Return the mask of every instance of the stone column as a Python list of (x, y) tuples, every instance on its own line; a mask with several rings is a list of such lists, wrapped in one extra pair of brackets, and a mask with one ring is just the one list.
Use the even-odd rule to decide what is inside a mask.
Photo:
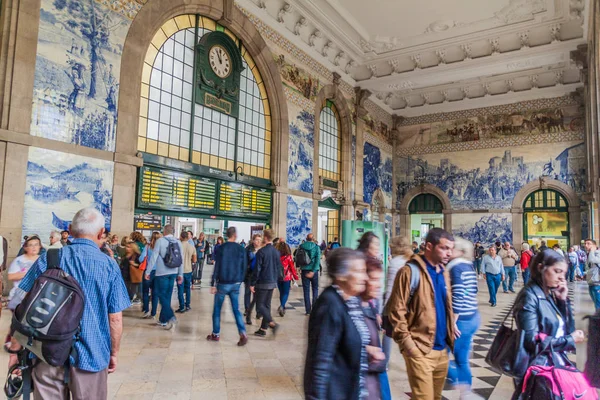
[(3, 4), (2, 16), (3, 28), (1, 42), (2, 54), (0, 60), (0, 95), (2, 110), (0, 125), (3, 129), (29, 134), (31, 121), (37, 45), (38, 38), (41, 0), (10, 0)]
[(522, 208), (514, 208), (510, 210), (512, 215), (513, 245), (521, 247), (519, 246), (524, 242), (523, 221), (524, 214)]
[(363, 118), (369, 113), (364, 107), (364, 101), (372, 94), (368, 90), (364, 90), (359, 88), (355, 88), (356, 98), (356, 110), (357, 114), (356, 129), (356, 169), (355, 198), (354, 200), (355, 204), (360, 203), (364, 204), (363, 184), (364, 150), (364, 134), (366, 125)]
[(2, 178), (2, 188), (0, 214), (0, 234), (8, 240), (8, 259), (15, 258), (20, 248), (22, 232), (27, 170), (29, 146), (19, 144), (0, 142), (0, 157), (2, 161), (2, 165), (0, 171)]
[(444, 229), (449, 232), (452, 232), (452, 210), (449, 210), (445, 209), (441, 212), (443, 213), (443, 217)]
[(113, 203), (111, 223), (111, 231), (121, 236), (129, 235), (133, 229), (134, 210), (135, 206), (137, 174), (137, 166), (120, 162), (114, 162)]
[(411, 227), (410, 229), (411, 221), (410, 219), (411, 217), (408, 210), (399, 210), (399, 214), (400, 234), (402, 236), (407, 236), (410, 240), (411, 234)]
[(287, 206), (287, 193), (282, 191), (278, 187), (273, 194), (273, 205), (272, 224), (271, 226), (278, 236), (282, 237), (286, 237)]

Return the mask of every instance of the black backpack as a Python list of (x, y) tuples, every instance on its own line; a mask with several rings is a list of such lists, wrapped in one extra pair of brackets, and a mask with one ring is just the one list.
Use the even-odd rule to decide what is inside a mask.
[(181, 248), (178, 242), (166, 239), (169, 241), (166, 254), (163, 260), (166, 267), (171, 268), (179, 268), (183, 263), (183, 258), (181, 252)]
[(42, 361), (52, 366), (65, 366), (70, 364), (70, 355), (77, 357), (73, 347), (79, 337), (81, 321), (84, 309), (85, 299), (84, 293), (75, 278), (60, 269), (60, 262), (59, 249), (49, 249), (47, 253), (47, 270), (36, 279), (31, 289), (14, 311), (11, 326), (14, 338), (24, 347)]
[(309, 265), (313, 262), (312, 261), (308, 253), (303, 247), (299, 247), (297, 250), (295, 257), (295, 263), (297, 267), (304, 267)]

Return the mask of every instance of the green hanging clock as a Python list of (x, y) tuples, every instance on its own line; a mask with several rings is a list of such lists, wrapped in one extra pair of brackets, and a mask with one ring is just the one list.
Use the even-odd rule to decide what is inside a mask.
[(244, 68), (241, 53), (235, 42), (226, 34), (219, 31), (204, 34), (196, 48), (197, 60), (196, 83), (196, 102), (237, 118), (239, 106), (240, 75)]

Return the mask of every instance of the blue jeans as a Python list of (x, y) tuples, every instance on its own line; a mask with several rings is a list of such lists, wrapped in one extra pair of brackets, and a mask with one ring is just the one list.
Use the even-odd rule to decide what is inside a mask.
[[(512, 266), (514, 267), (504, 267), (506, 275), (504, 280), (502, 282), (503, 291), (506, 292), (509, 290), (514, 292), (514, 283), (516, 279), (517, 274), (516, 273), (516, 267)], [(508, 289), (507, 286), (507, 280), (508, 282)]]
[(218, 335), (220, 334), (221, 309), (226, 296), (229, 296), (239, 335), (246, 334), (246, 331), (242, 315), (239, 310), (239, 304), (238, 299), (241, 283), (235, 283), (233, 284), (217, 284), (217, 292), (215, 296), (213, 314), (213, 334)]
[(600, 285), (595, 285), (597, 286), (590, 286), (589, 288), (589, 292), (593, 302), (595, 306), (596, 312), (600, 311)]
[(568, 272), (568, 278), (569, 282), (574, 282), (575, 276), (575, 270), (576, 266), (569, 263)]
[(478, 314), (466, 320), (460, 319), (457, 322), (458, 329), (461, 333), (461, 336), (455, 340), (453, 353), (454, 355), (454, 360), (450, 362), (448, 373), (448, 378), (454, 385), (472, 385), (472, 376), (470, 366), (469, 356), (472, 344), (472, 340), (480, 325), (480, 315)]
[(175, 281), (177, 277), (177, 274), (170, 274), (172, 275), (156, 276), (155, 279), (155, 286), (158, 296), (161, 307), (161, 311), (159, 317), (159, 323), (166, 323), (170, 321), (175, 319), (174, 313), (171, 304), (172, 295)]
[(314, 303), (318, 296), (318, 278), (319, 272), (315, 270), (313, 277), (311, 278), (306, 277), (306, 274), (311, 271), (303, 270), (301, 276), (303, 291), (304, 296), (305, 310), (307, 314), (311, 312), (311, 303), (310, 290), (312, 285), (312, 302)]
[[(192, 273), (192, 272), (188, 273), (183, 273), (183, 280), (182, 284), (178, 284), (178, 290), (179, 310), (184, 310), (184, 306), (188, 308), (190, 307), (191, 297)], [(185, 294), (185, 303), (184, 300), (184, 292)]]
[(489, 291), (490, 295), (490, 303), (493, 305), (497, 304), (496, 303), (496, 295), (498, 290), (500, 286), (502, 274), (496, 274), (486, 273), (486, 278)]
[(281, 306), (284, 310), (289, 297), (291, 285), (291, 281), (279, 281), (278, 283), (278, 287), (280, 294), (280, 300)]
[(478, 276), (481, 272), (481, 268), (482, 260), (480, 259), (476, 259), (474, 260), (475, 268)]
[(143, 309), (141, 310), (145, 313), (150, 311), (150, 296), (151, 298), (151, 315), (155, 317), (159, 299), (155, 286), (155, 271), (150, 272), (150, 279), (148, 280), (144, 279), (142, 283)]
[(530, 278), (530, 274), (529, 269), (528, 267), (527, 269), (523, 270), (522, 274), (523, 278), (523, 282), (525, 286), (526, 286)]

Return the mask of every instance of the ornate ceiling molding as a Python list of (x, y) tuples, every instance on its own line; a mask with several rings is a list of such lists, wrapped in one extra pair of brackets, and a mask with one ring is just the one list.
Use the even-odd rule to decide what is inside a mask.
[(520, 112), (577, 105), (581, 105), (579, 101), (574, 95), (566, 95), (558, 97), (553, 97), (517, 102), (513, 102), (505, 104), (487, 107), (473, 108), (459, 111), (436, 113), (426, 114), (413, 117), (404, 118), (399, 121), (399, 127), (444, 121), (475, 117), (481, 117), (489, 115), (502, 114), (510, 114), (516, 112)]
[[(435, 73), (440, 87), (457, 79), (448, 78), (445, 83), (438, 80), (449, 72), (445, 68), (472, 70), (474, 65), (465, 63), (485, 64), (487, 59), (494, 64), (499, 59), (511, 59), (504, 72), (516, 71), (540, 67), (531, 61), (529, 51), (547, 52), (559, 45), (566, 45), (572, 50), (585, 41), (586, 0), (521, 0), (510, 0), (506, 6), (486, 19), (477, 21), (444, 19), (433, 21), (421, 32), (412, 37), (401, 38), (379, 35), (371, 36), (359, 19), (350, 27), (340, 25), (340, 21), (352, 19), (350, 12), (342, 7), (334, 8), (341, 0), (237, 0), (235, 4), (247, 14), (254, 14), (274, 41), (283, 49), (296, 53), (295, 57), (330, 80), (333, 70), (342, 76), (342, 88), (346, 82), (350, 88), (359, 84), (375, 93), (386, 89), (376, 87), (376, 82), (388, 82), (387, 94), (372, 98), (372, 102), (390, 114), (398, 110), (398, 104), (388, 107), (394, 96), (414, 99), (411, 94), (421, 88), (410, 76), (415, 73)], [(463, 100), (476, 96), (476, 91), (465, 88), (469, 81), (459, 83), (457, 90), (463, 93)], [(446, 104), (456, 101), (455, 92), (439, 89)], [(440, 101), (439, 97), (418, 93), (424, 103)], [(506, 81), (508, 90), (519, 89), (519, 83)], [(484, 83), (482, 87), (492, 96), (493, 90)], [(536, 89), (537, 79), (531, 76), (532, 88)], [(484, 72), (479, 77), (489, 75)]]

